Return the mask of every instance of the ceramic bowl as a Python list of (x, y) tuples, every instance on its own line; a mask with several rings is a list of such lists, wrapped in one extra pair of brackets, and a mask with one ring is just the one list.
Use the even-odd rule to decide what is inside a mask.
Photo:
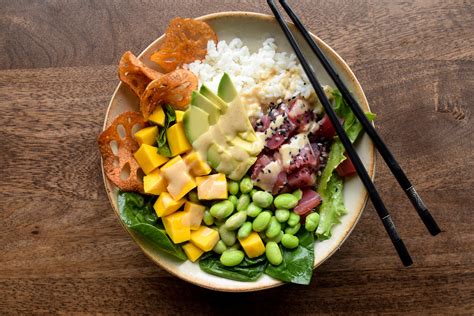
[[(280, 51), (293, 52), (285, 37), (273, 16), (248, 12), (222, 12), (196, 18), (208, 23), (216, 32), (219, 40), (229, 41), (238, 36), (249, 49), (254, 51), (260, 47), (264, 39), (271, 37), (275, 39)], [(219, 291), (240, 292), (262, 290), (282, 285), (282, 282), (265, 275), (255, 282), (242, 282), (230, 280), (211, 275), (201, 271), (197, 263), (187, 261), (183, 263), (156, 249), (128, 228), (122, 224), (142, 251), (156, 264), (170, 273), (186, 281), (199, 286)], [(315, 246), (315, 258), (314, 267), (318, 266), (335, 253), (350, 234), (361, 215), (367, 200), (367, 193), (358, 177), (352, 177), (344, 182), (344, 199), (348, 214), (342, 217), (341, 222), (333, 228), (331, 238), (324, 241), (316, 241)], [(320, 39), (313, 35), (314, 38), (363, 108), (369, 110), (368, 104), (361, 86), (348, 66), (339, 55)], [(119, 83), (112, 97), (105, 116), (104, 129), (111, 123), (116, 116), (125, 111), (139, 111), (139, 102), (137, 97), (131, 93), (125, 85)], [(366, 134), (357, 143), (356, 149), (371, 177), (374, 177), (375, 160), (374, 147)], [(117, 188), (103, 175), (105, 186), (110, 202), (118, 218), (120, 219), (117, 204)], [(150, 67), (156, 67), (149, 60), (150, 55), (161, 45), (163, 35), (147, 47), (138, 57)], [(315, 58), (310, 59), (322, 83), (335, 86)], [(305, 56), (312, 56), (309, 48), (303, 45)], [(299, 42), (303, 43), (302, 38), (298, 36)], [(291, 25), (292, 30), (296, 33), (295, 27)]]

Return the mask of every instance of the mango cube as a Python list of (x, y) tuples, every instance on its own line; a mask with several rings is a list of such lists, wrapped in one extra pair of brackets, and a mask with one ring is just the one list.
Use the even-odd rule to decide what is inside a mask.
[(160, 195), (160, 194), (166, 190), (167, 182), (165, 178), (159, 169), (155, 170), (149, 174), (143, 177), (144, 187), (144, 192), (148, 194)]
[(265, 247), (260, 237), (257, 232), (252, 232), (249, 236), (243, 239), (239, 239), (240, 243), (246, 254), (249, 258), (253, 258), (257, 257), (261, 255), (265, 252)]
[(148, 175), (150, 173), (155, 169), (165, 163), (169, 158), (159, 155), (157, 151), (157, 147), (151, 146), (146, 144), (142, 144), (138, 150), (134, 153), (134, 157), (142, 169), (144, 173)]
[(205, 226), (201, 226), (198, 230), (192, 232), (191, 235), (191, 242), (196, 246), (202, 250), (207, 252), (208, 251), (212, 250), (216, 244), (219, 240), (219, 233), (215, 230)]
[(192, 243), (189, 242), (185, 244), (182, 247), (187, 256), (190, 261), (195, 262), (204, 252), (199, 248), (192, 244)]
[(170, 194), (166, 192), (162, 192), (153, 206), (156, 213), (158, 217), (163, 217), (168, 215), (171, 214), (176, 211), (184, 204), (186, 200), (185, 199), (175, 200)]
[(175, 124), (168, 128), (166, 132), (167, 136), (168, 144), (170, 148), (172, 156), (180, 154), (192, 149), (192, 147), (185, 135), (183, 124), (184, 123), (180, 122)]
[(178, 122), (178, 123), (183, 121), (183, 117), (185, 112), (183, 111), (176, 110), (175, 112), (176, 118), (176, 122)]
[(202, 158), (198, 152), (193, 151), (185, 155), (184, 160), (184, 161), (189, 169), (191, 174), (194, 176), (202, 176), (207, 175), (212, 171), (211, 168), (203, 158), (202, 160)]
[(177, 212), (170, 215), (166, 216), (162, 218), (163, 224), (167, 233), (170, 237), (173, 242), (177, 244), (186, 241), (190, 239), (191, 235), (189, 219), (189, 214), (184, 212)]
[(140, 145), (144, 144), (151, 145), (155, 144), (156, 140), (156, 136), (158, 132), (158, 127), (156, 126), (150, 126), (140, 130), (134, 134), (135, 138), (139, 144)]
[(187, 201), (186, 203), (185, 201), (184, 212), (185, 212), (189, 213), (190, 219), (190, 226), (191, 230), (196, 230), (200, 227), (203, 217), (205, 209), (205, 206)]
[(161, 126), (164, 126), (165, 124), (165, 114), (163, 109), (159, 104), (148, 118), (148, 120), (152, 122)]
[(206, 176), (200, 177), (196, 177), (197, 188), (198, 194), (198, 198), (201, 200), (226, 199), (227, 199), (228, 195), (227, 188), (227, 183), (225, 174), (219, 173), (218, 174), (214, 174)]
[(196, 187), (196, 184), (194, 180), (188, 172), (186, 164), (180, 156), (176, 156), (165, 164), (160, 170), (166, 179), (168, 183), (167, 190), (175, 200), (178, 200), (185, 196), (187, 193)]

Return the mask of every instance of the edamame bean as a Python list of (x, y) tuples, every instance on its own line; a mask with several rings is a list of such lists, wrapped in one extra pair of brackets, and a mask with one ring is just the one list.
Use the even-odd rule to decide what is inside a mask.
[(256, 217), (262, 212), (262, 208), (256, 205), (253, 202), (249, 204), (247, 208), (247, 215), (250, 217)]
[(222, 240), (219, 240), (216, 244), (213, 249), (214, 252), (218, 254), (222, 254), (226, 249), (227, 251), (227, 246), (225, 244)]
[(242, 211), (246, 210), (250, 203), (250, 198), (248, 194), (242, 194), (239, 198), (237, 202), (237, 203), (236, 207), (237, 211)]
[(250, 222), (245, 222), (239, 229), (237, 233), (238, 240), (239, 239), (243, 239), (247, 237), (251, 234), (252, 230), (252, 223)]
[(214, 223), (215, 224), (217, 228), (219, 228), (226, 223), (224, 222), (226, 221), (220, 220), (215, 220)]
[(229, 216), (234, 210), (234, 206), (232, 202), (227, 200), (226, 201), (222, 201), (215, 204), (211, 206), (210, 211), (211, 215), (218, 219), (223, 219)]
[(281, 231), (281, 226), (275, 216), (272, 216), (269, 224), (265, 232), (266, 236), (269, 238), (273, 238), (277, 236)]
[(300, 216), (297, 214), (293, 212), (291, 212), (288, 219), (287, 224), (290, 226), (294, 226), (298, 223), (300, 222)]
[(235, 181), (230, 180), (227, 184), (228, 192), (232, 195), (237, 195), (239, 191), (239, 184)]
[(259, 191), (257, 190), (255, 188), (251, 190), (249, 194), (252, 199), (253, 194)]
[(272, 241), (271, 241), (266, 244), (266, 251), (265, 249), (266, 256), (269, 262), (273, 265), (279, 265), (282, 263), (283, 259), (281, 251), (277, 243)]
[(226, 220), (225, 225), (227, 230), (236, 230), (242, 226), (245, 222), (247, 218), (247, 214), (245, 211), (241, 211), (236, 213), (231, 216)]
[(287, 221), (288, 220), (290, 215), (290, 211), (286, 209), (277, 209), (275, 212), (275, 216), (278, 221), (282, 223)]
[(222, 241), (229, 247), (235, 244), (236, 240), (236, 233), (233, 231), (228, 230), (226, 227), (226, 225), (223, 225), (219, 227), (219, 234)]
[(288, 227), (285, 230), (285, 234), (289, 234), (294, 235), (298, 232), (301, 226), (301, 225), (299, 222), (297, 225)]
[(253, 222), (252, 226), (253, 230), (257, 232), (261, 232), (265, 230), (268, 226), (272, 217), (270, 212), (268, 211), (264, 211), (257, 216)]
[(293, 209), (298, 203), (298, 199), (292, 194), (288, 193), (284, 193), (277, 196), (274, 201), (274, 204), (277, 209)]
[(235, 208), (237, 206), (238, 198), (234, 195), (230, 195), (228, 198), (228, 200), (232, 202)]
[(233, 249), (229, 249), (225, 251), (224, 251), (221, 256), (220, 258), (220, 262), (225, 266), (231, 267), (239, 264), (243, 261), (244, 257), (244, 253), (240, 250)]
[(281, 230), (278, 235), (272, 238), (267, 238), (267, 241), (273, 241), (277, 243), (279, 243), (281, 240), (284, 234), (283, 230), (282, 232)]
[(241, 247), (240, 243), (235, 243), (234, 245), (228, 248), (228, 249), (239, 250)]
[(299, 240), (298, 237), (295, 236), (290, 234), (284, 234), (281, 240), (282, 245), (286, 248), (291, 249), (297, 248), (299, 244)]
[(188, 200), (193, 203), (199, 203), (199, 201), (197, 193), (195, 190), (188, 192)]
[(270, 206), (273, 201), (273, 197), (270, 193), (263, 191), (257, 191), (252, 197), (253, 203), (258, 206), (262, 208), (265, 208)]
[(251, 179), (247, 176), (242, 179), (240, 183), (240, 191), (243, 193), (249, 193), (253, 188), (253, 183)]
[(298, 200), (298, 201), (301, 200), (301, 199), (303, 195), (303, 193), (301, 189), (299, 189), (297, 190), (292, 193)]
[(314, 232), (317, 228), (319, 223), (320, 217), (320, 216), (318, 213), (314, 212), (307, 216), (305, 220), (305, 228), (307, 231)]
[(203, 219), (204, 223), (208, 226), (210, 226), (214, 224), (214, 219), (209, 210), (209, 209), (206, 208), (205, 212), (204, 210)]

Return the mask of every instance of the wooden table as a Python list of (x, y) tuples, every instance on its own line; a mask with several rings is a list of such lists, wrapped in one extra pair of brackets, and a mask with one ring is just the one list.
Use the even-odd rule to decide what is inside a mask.
[(474, 191), (473, 103), (474, 97), (474, 6), (472, 1), (312, 1), (292, 1), (309, 27), (337, 51), (349, 64), (361, 82), (373, 110), (378, 114), (376, 126), (415, 184), (444, 231), (434, 238), (429, 235), (380, 159), (377, 168), (376, 182), (416, 263), (410, 269), (402, 267), (371, 205), (367, 208), (353, 233), (340, 250), (316, 271), (311, 285), (307, 287), (288, 285), (258, 293), (238, 294), (218, 293), (193, 286), (173, 277), (149, 261), (120, 226), (108, 202), (102, 182), (96, 138), (100, 131), (108, 101), (117, 83), (116, 66), (120, 56), (126, 49), (138, 53), (163, 32), (169, 20), (177, 15), (193, 17), (219, 11), (242, 10), (270, 13), (264, 1), (159, 1), (143, 3), (124, 1), (4, 1), (0, 2), (0, 290), (0, 313), (89, 313), (242, 314), (256, 312), (276, 314), (305, 313), (474, 314), (474, 227), (473, 223)]

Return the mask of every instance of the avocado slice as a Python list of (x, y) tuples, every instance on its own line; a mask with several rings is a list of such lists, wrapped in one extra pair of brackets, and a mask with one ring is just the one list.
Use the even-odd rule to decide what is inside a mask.
[(218, 96), (214, 93), (204, 84), (203, 84), (200, 89), (200, 93), (211, 101), (220, 108), (220, 110), (223, 114), (227, 110), (228, 106), (229, 105)]
[(216, 143), (213, 143), (209, 148), (207, 152), (207, 160), (210, 166), (220, 172), (227, 174), (231, 172), (237, 164), (230, 153), (223, 147)]
[(209, 164), (213, 169), (216, 169), (219, 164), (221, 159), (219, 151), (218, 146), (217, 144), (213, 144), (208, 148), (207, 155), (207, 161)]
[(220, 115), (220, 111), (218, 106), (197, 91), (193, 91), (191, 100), (191, 104), (194, 105), (203, 110), (209, 114), (209, 124), (212, 125), (216, 124)]
[(245, 175), (252, 165), (256, 162), (257, 158), (255, 157), (249, 157), (246, 161), (240, 162), (228, 176), (229, 179), (237, 181), (241, 180)]
[(218, 96), (223, 100), (228, 103), (229, 103), (235, 99), (238, 95), (238, 93), (233, 84), (230, 77), (227, 73), (224, 73), (224, 74), (221, 79), (218, 88)]
[(191, 144), (200, 136), (209, 130), (209, 124), (208, 120), (209, 114), (197, 106), (191, 105), (188, 110), (184, 113), (183, 118), (184, 131), (188, 139)]

